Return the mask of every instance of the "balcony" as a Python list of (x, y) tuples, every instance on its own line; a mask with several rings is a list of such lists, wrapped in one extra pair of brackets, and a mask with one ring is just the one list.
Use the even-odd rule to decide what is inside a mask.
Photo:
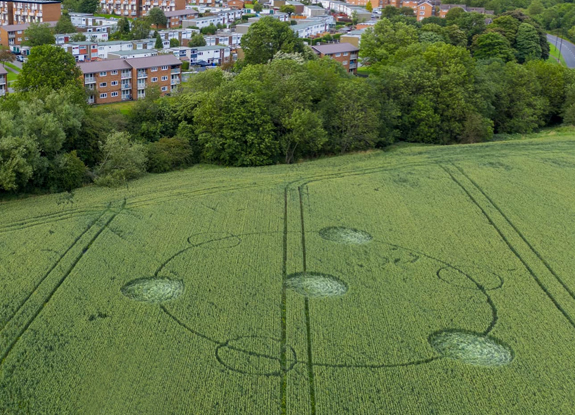
[(147, 72), (138, 72), (137, 76), (139, 79), (142, 78), (147, 78), (148, 76)]
[(131, 89), (131, 84), (129, 83), (122, 83), (121, 88), (123, 90), (127, 90)]
[(3, 76), (1, 77), (0, 78), (0, 85), (5, 85), (6, 83), (6, 78), (7, 77)]
[(88, 76), (85, 76), (85, 84), (89, 84), (94, 83), (96, 82), (95, 77), (91, 76), (92, 77)]
[(180, 79), (178, 78), (172, 78), (171, 81), (171, 85), (176, 85), (180, 84)]
[(172, 74), (179, 74), (180, 72), (180, 68), (172, 68), (171, 71)]

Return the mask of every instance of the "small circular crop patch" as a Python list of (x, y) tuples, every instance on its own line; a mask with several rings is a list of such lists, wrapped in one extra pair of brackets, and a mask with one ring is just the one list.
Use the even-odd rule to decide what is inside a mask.
[(340, 296), (344, 294), (348, 291), (347, 285), (341, 280), (331, 275), (313, 272), (301, 273), (291, 274), (285, 282), (286, 288), (291, 289), (300, 294), (307, 297), (325, 297)]
[(513, 353), (510, 347), (498, 341), (491, 337), (476, 333), (461, 331), (443, 331), (430, 336), (429, 342), (436, 351), (445, 357), (473, 365), (490, 367), (508, 365), (513, 359)]
[(368, 232), (351, 228), (343, 227), (328, 227), (320, 230), (319, 233), (322, 238), (331, 241), (344, 244), (364, 244), (372, 240), (372, 236)]
[(121, 290), (122, 294), (131, 299), (137, 301), (153, 303), (159, 303), (175, 299), (183, 293), (184, 285), (182, 281), (159, 277), (150, 277), (148, 278), (142, 278), (131, 281), (122, 287)]

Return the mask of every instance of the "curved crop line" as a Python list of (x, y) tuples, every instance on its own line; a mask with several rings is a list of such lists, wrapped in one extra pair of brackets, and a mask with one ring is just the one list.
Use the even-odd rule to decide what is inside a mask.
[(439, 165), (463, 191), (468, 197), (477, 207), (497, 232), (505, 243), (516, 257), (517, 257), (530, 274), (540, 288), (552, 302), (557, 309), (565, 318), (574, 329), (575, 327), (575, 322), (552, 295), (533, 270), (514, 247), (487, 213), (470, 193), (444, 166)]

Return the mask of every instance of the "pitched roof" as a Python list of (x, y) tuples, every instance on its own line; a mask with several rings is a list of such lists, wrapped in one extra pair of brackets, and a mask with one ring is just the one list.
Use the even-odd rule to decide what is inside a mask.
[(167, 18), (173, 17), (191, 15), (195, 15), (199, 14), (198, 12), (192, 9), (185, 9), (183, 10), (168, 11), (164, 13)]
[(4, 75), (8, 73), (6, 69), (5, 70), (4, 66), (0, 65), (0, 75)]
[[(31, 25), (28, 23), (21, 23), (23, 24), (4, 25), (0, 25), (0, 28), (8, 32), (13, 31), (25, 30)], [(53, 27), (58, 23), (54, 21), (50, 21), (52, 22), (42, 22), (43, 24), (47, 24), (51, 27)]]
[(114, 60), (106, 60), (91, 62), (78, 63), (79, 67), (83, 74), (88, 74), (107, 71), (117, 70), (132, 69), (125, 59), (116, 59)]
[(130, 66), (136, 69), (141, 69), (165, 65), (181, 65), (182, 62), (178, 59), (172, 54), (167, 54), (165, 55), (160, 55), (151, 57), (141, 58), (127, 59)]
[(324, 54), (329, 54), (345, 52), (356, 52), (360, 49), (349, 43), (342, 42), (342, 43), (312, 46), (312, 48), (319, 53)]

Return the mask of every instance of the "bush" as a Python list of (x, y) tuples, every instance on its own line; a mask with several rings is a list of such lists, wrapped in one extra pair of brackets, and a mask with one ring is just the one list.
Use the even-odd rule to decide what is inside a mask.
[(96, 170), (96, 178), (94, 181), (97, 185), (115, 187), (123, 184), (127, 181), (142, 176), (146, 170), (147, 157), (144, 145), (131, 142), (128, 134), (116, 132), (108, 136), (105, 142), (101, 144), (101, 148), (103, 156), (103, 160)]
[(75, 150), (70, 153), (68, 153), (57, 156), (54, 160), (48, 176), (48, 184), (51, 191), (54, 192), (71, 191), (71, 190), (82, 186), (86, 178), (87, 169), (85, 165), (77, 155)]
[(182, 70), (185, 71), (189, 70), (190, 64), (188, 61), (183, 61), (182, 66)]
[(147, 145), (148, 171), (154, 173), (160, 173), (188, 166), (192, 164), (192, 157), (193, 153), (192, 148), (189, 143), (185, 140), (177, 138), (162, 138), (157, 142), (151, 143)]

